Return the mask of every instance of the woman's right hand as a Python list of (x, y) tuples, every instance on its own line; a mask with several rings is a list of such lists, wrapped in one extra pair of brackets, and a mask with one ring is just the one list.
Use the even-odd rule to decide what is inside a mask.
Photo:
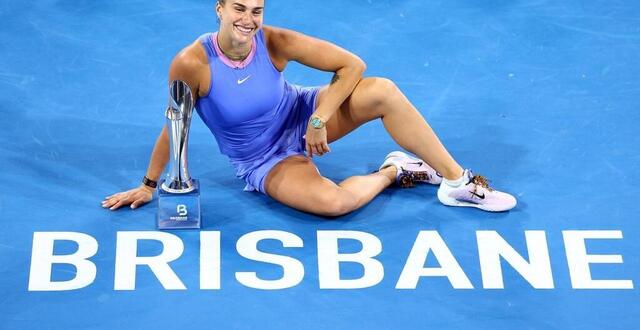
[(121, 206), (130, 205), (131, 208), (134, 209), (152, 200), (153, 194), (154, 189), (143, 184), (138, 187), (127, 191), (117, 193), (107, 197), (102, 202), (102, 208), (108, 208), (111, 210), (115, 210), (121, 207)]

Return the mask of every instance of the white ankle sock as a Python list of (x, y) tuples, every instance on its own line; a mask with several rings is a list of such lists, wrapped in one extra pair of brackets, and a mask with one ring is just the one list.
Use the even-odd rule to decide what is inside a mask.
[(457, 179), (453, 180), (449, 180), (445, 178), (444, 177), (442, 183), (446, 184), (448, 186), (453, 188), (457, 188), (458, 187), (464, 183), (464, 179), (465, 177), (466, 171), (463, 171), (463, 174)]

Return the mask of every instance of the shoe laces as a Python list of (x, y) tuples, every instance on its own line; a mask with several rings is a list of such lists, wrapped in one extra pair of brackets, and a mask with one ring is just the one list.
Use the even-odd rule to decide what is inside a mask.
[(481, 175), (473, 175), (472, 177), (467, 184), (468, 185), (472, 183), (475, 184), (474, 189), (474, 194), (476, 191), (478, 186), (480, 186), (490, 191), (494, 191), (493, 190), (489, 185), (489, 180), (483, 176)]

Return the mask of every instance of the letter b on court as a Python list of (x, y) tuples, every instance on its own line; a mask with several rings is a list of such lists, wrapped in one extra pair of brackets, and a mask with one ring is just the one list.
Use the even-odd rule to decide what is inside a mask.
[[(96, 254), (98, 247), (98, 242), (92, 237), (86, 234), (74, 232), (35, 232), (33, 238), (32, 253), (28, 289), (30, 291), (60, 291), (80, 289), (87, 286), (93, 282), (96, 276), (97, 269), (94, 263), (87, 259)], [(66, 264), (73, 265), (76, 269), (75, 277), (69, 280), (61, 281), (52, 281), (51, 278), (53, 264)], [(54, 245), (55, 241), (72, 241), (77, 243), (78, 247), (77, 251), (71, 254), (61, 255), (54, 255)]]

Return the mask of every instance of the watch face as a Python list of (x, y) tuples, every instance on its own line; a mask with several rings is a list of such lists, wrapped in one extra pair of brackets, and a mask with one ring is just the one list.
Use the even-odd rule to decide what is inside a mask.
[(311, 125), (315, 128), (322, 128), (323, 126), (323, 124), (321, 120), (317, 118), (312, 118), (311, 121)]

